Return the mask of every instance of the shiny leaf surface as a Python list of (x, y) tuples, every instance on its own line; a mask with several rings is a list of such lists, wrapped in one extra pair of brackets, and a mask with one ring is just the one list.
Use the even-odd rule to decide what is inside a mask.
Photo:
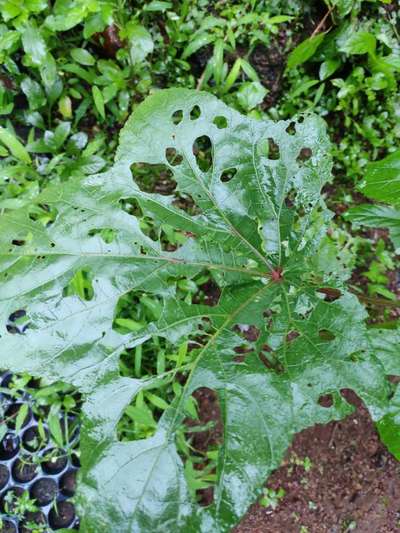
[[(387, 370), (363, 323), (367, 314), (354, 295), (346, 292), (335, 265), (319, 259), (330, 215), (321, 198), (320, 189), (330, 178), (329, 146), (322, 120), (310, 115), (286, 122), (259, 121), (241, 116), (210, 95), (188, 90), (159, 91), (138, 107), (122, 131), (114, 166), (106, 173), (78, 178), (45, 190), (35, 202), (55, 215), (46, 228), (25, 209), (0, 216), (0, 351), (2, 366), (70, 383), (84, 394), (79, 500), (83, 533), (187, 531), (228, 532), (260, 495), (267, 475), (279, 465), (295, 432), (311, 425), (341, 418), (352, 410), (339, 391), (351, 387), (364, 402), (377, 422), (389, 413)], [(139, 391), (154, 386), (162, 376), (133, 379), (119, 375), (119, 358), (123, 350), (143, 343), (157, 336), (175, 344), (186, 338), (193, 341), (194, 362), (187, 370), (181, 395), (163, 412), (154, 435), (141, 441), (119, 442), (116, 429), (121, 414)], [(186, 482), (183, 462), (177, 450), (176, 435), (186, 416), (185, 406), (194, 391), (201, 387), (213, 388), (219, 396), (224, 439), (219, 448), (213, 505), (203, 508), (193, 500)], [(131, 290), (158, 296), (163, 305), (159, 319), (135, 332), (123, 335), (112, 328), (118, 300)], [(210, 273), (221, 294), (215, 305), (190, 304), (180, 299), (177, 284), (205, 272)], [(172, 174), (177, 187), (169, 196), (142, 191), (130, 169), (161, 164)], [(122, 201), (134, 202), (155, 228), (165, 223), (181, 233), (184, 243), (172, 251), (166, 250), (161, 235), (145, 231), (139, 219), (122, 207)], [(89, 271), (93, 295), (85, 300), (65, 290), (78, 271)], [(7, 326), (18, 309), (26, 314), (26, 328), (19, 334)], [(322, 395), (330, 396), (330, 406), (320, 404)], [(104, 230), (112, 230), (112, 240), (101, 237)], [(175, 370), (163, 378), (177, 379)], [(249, 327), (256, 334), (246, 337)]]

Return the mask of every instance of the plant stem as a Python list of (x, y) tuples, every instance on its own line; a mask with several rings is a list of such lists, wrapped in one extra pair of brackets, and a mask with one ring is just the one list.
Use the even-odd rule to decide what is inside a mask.
[(356, 289), (352, 288), (348, 289), (354, 294), (363, 302), (368, 304), (373, 305), (384, 307), (388, 307), (400, 309), (400, 301), (396, 301), (386, 300), (382, 298), (370, 297), (363, 294), (360, 294)]

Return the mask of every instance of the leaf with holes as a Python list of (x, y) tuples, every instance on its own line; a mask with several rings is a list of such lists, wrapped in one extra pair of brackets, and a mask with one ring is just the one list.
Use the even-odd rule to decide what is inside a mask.
[[(244, 117), (210, 95), (179, 89), (158, 92), (140, 105), (124, 127), (113, 167), (106, 173), (78, 178), (47, 189), (35, 200), (36, 208), (4, 213), (0, 219), (1, 286), (0, 309), (0, 351), (2, 366), (70, 383), (84, 394), (81, 458), (82, 464), (78, 495), (83, 533), (187, 531), (229, 531), (260, 495), (267, 475), (279, 465), (295, 432), (314, 424), (341, 418), (351, 411), (340, 390), (351, 387), (367, 405), (375, 421), (387, 415), (389, 387), (384, 368), (366, 334), (364, 308), (344, 288), (338, 263), (321, 260), (330, 217), (319, 190), (330, 178), (329, 145), (322, 120), (311, 115), (283, 122), (260, 121)], [(223, 430), (218, 454), (213, 503), (206, 508), (196, 503), (186, 481), (183, 457), (178, 453), (177, 440), (193, 394), (206, 386), (218, 395)], [(180, 393), (170, 405), (161, 404), (162, 415), (151, 438), (129, 442), (119, 442), (116, 428), (122, 414), (139, 392), (166, 382), (178, 382)], [(168, 368), (164, 374), (135, 379), (120, 376), (119, 357), (124, 350), (143, 344), (155, 336), (177, 345), (189, 340), (191, 364)], [(113, 327), (118, 302), (133, 290), (146, 303), (149, 295), (158, 298), (153, 322), (124, 334)], [(187, 302), (176, 287), (206, 273), (219, 289), (212, 305)], [(173, 250), (166, 241), (163, 231), (167, 225), (180, 236)], [(150, 187), (141, 179), (144, 168), (162, 181)], [(47, 210), (49, 222), (45, 228), (35, 216), (38, 209)]]

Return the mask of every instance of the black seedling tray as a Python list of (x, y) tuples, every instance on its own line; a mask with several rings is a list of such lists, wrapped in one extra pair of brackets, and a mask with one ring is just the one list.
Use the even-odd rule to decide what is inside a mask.
[[(0, 396), (0, 407), (5, 416), (0, 425), (7, 424), (7, 432), (0, 442), (0, 514), (3, 524), (0, 533), (29, 533), (33, 530), (26, 526), (28, 522), (46, 525), (48, 532), (60, 529), (79, 529), (79, 520), (76, 515), (74, 505), (71, 499), (74, 495), (79, 461), (76, 455), (55, 448), (51, 442), (47, 442), (39, 449), (35, 449), (35, 437), (39, 436), (38, 418), (32, 411), (32, 398), (27, 392), (23, 392), (18, 399), (4, 392)], [(14, 512), (16, 506), (10, 493), (19, 498), (26, 491), (40, 511), (27, 511), (22, 518)], [(28, 413), (19, 431), (15, 431), (15, 415), (24, 403), (28, 405)], [(0, 373), (0, 387), (6, 388), (12, 378), (12, 373)], [(79, 429), (74, 429), (69, 440), (72, 448), (79, 438)], [(43, 429), (48, 436), (49, 432), (47, 424), (43, 421)], [(46, 460), (50, 452), (54, 452), (51, 459)], [(64, 418), (60, 419), (60, 424), (65, 423)]]

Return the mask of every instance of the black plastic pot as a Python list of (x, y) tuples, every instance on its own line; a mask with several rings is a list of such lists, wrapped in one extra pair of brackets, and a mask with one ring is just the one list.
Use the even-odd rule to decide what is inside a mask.
[[(73, 499), (76, 487), (76, 477), (79, 462), (78, 458), (61, 450), (55, 449), (48, 438), (49, 430), (44, 422), (44, 428), (47, 438), (38, 446), (39, 431), (37, 418), (31, 407), (31, 397), (24, 391), (17, 400), (10, 394), (0, 392), (0, 425), (7, 424), (7, 430), (0, 442), (0, 514), (2, 521), (1, 533), (27, 533), (32, 530), (26, 524), (33, 523), (46, 525), (50, 531), (66, 528), (79, 530), (79, 520), (76, 515)], [(39, 510), (35, 512), (28, 512), (22, 517), (15, 512), (15, 499), (26, 491), (34, 501)], [(16, 415), (24, 402), (29, 405), (28, 413), (19, 432), (15, 430)], [(0, 373), (0, 386), (5, 389), (11, 381), (10, 372)], [(78, 434), (74, 431), (73, 439), (77, 442)], [(64, 419), (59, 420), (64, 424)]]

